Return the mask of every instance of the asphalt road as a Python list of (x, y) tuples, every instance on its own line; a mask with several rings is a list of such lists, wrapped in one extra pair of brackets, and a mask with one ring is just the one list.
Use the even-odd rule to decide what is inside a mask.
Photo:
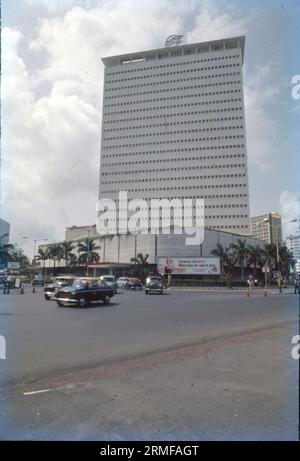
[(219, 292), (169, 292), (163, 295), (145, 296), (143, 292), (124, 292), (116, 295), (110, 305), (97, 304), (86, 309), (57, 307), (55, 302), (45, 302), (40, 291), (32, 295), (27, 287), (24, 294), (0, 295), (0, 333), (7, 338), (7, 359), (0, 361), (1, 382), (0, 403), (1, 407), (0, 434), (2, 438), (81, 439), (163, 438), (226, 439), (293, 439), (297, 437), (298, 424), (297, 417), (298, 362), (291, 358), (291, 337), (298, 332), (299, 297), (286, 292), (281, 294), (272, 289), (265, 298), (262, 291), (253, 292), (250, 299), (241, 291)]

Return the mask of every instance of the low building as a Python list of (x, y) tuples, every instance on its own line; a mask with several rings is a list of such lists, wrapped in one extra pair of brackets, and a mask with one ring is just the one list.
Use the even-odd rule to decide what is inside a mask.
[(278, 244), (282, 244), (282, 229), (281, 216), (277, 213), (271, 212), (259, 216), (251, 217), (251, 236), (260, 240), (262, 240), (268, 243), (275, 244), (278, 242)]
[(70, 227), (66, 227), (65, 236), (65, 240), (68, 241), (73, 241), (82, 238), (87, 237), (94, 237), (98, 236), (96, 229), (96, 225), (76, 226), (74, 225)]
[(294, 258), (296, 262), (295, 267), (296, 272), (300, 275), (300, 234), (298, 233), (289, 236), (286, 240), (286, 245), (288, 249), (292, 251), (293, 255)]

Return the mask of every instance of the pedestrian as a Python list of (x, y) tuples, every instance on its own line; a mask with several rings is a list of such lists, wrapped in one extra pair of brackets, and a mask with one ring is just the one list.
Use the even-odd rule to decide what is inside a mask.
[(294, 294), (297, 294), (297, 291), (299, 295), (299, 281), (296, 277), (294, 280)]

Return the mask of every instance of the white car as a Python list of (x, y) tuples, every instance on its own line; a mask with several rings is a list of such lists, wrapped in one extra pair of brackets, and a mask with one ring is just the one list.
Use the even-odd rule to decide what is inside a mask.
[(100, 277), (100, 280), (104, 281), (108, 286), (114, 289), (114, 294), (118, 293), (117, 292), (118, 285), (117, 284), (115, 276), (111, 275), (104, 275)]
[(127, 277), (120, 277), (119, 279), (118, 277), (117, 284), (119, 288), (126, 288), (127, 285), (129, 281), (129, 278)]

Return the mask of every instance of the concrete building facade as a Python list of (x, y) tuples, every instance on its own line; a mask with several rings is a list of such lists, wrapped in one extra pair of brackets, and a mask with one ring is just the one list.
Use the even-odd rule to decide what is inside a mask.
[(268, 213), (262, 215), (251, 217), (251, 235), (256, 238), (264, 241), (268, 243), (277, 244), (275, 243), (282, 244), (282, 227), (281, 216), (277, 213), (272, 212)]
[(229, 39), (171, 47), (103, 58), (105, 68), (104, 79), (100, 176), (99, 197), (117, 200), (119, 191), (127, 191), (129, 199), (182, 199), (202, 198), (205, 202), (205, 228), (250, 234), (248, 178), (242, 69), (244, 58), (245, 36)]

